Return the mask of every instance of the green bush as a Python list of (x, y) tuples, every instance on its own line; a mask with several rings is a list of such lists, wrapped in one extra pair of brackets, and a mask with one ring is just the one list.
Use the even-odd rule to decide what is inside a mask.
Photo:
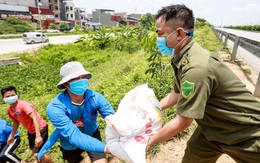
[(31, 26), (19, 25), (13, 25), (13, 29), (17, 30), (14, 32), (19, 33), (28, 32), (33, 31), (33, 28)]
[(13, 34), (27, 32), (32, 31), (34, 30), (32, 26), (31, 27), (31, 23), (27, 20), (23, 20), (13, 17), (8, 17), (2, 21), (0, 27), (0, 34)]
[(16, 30), (12, 27), (11, 27), (6, 24), (1, 24), (0, 27), (0, 34), (15, 34), (16, 32)]
[(57, 25), (53, 23), (50, 24), (50, 29), (54, 29), (53, 30), (57, 29)]

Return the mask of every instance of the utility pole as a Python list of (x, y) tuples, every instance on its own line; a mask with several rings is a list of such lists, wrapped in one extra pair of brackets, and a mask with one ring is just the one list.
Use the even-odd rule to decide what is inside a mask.
[(99, 24), (101, 22), (100, 18), (101, 19), (100, 13), (101, 15), (101, 9), (98, 10), (99, 16), (98, 20), (99, 18)]
[(38, 10), (39, 20), (41, 33), (41, 37), (43, 46), (44, 46), (43, 34), (42, 25), (41, 19), (41, 15), (40, 12), (41, 14), (40, 7), (41, 6), (43, 5), (38, 1), (40, 0), (37, 0), (37, 4)]
[(134, 25), (136, 25), (136, 20), (137, 22), (136, 18), (137, 19), (136, 17), (137, 7), (135, 7), (134, 20)]

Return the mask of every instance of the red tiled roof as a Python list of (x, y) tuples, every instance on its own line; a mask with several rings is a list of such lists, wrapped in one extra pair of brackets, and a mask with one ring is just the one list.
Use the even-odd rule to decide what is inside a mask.
[[(42, 8), (40, 8), (41, 14), (44, 15), (54, 15), (54, 13), (52, 9)], [(40, 14), (38, 12), (38, 8), (37, 7), (33, 7), (29, 6), (29, 11), (33, 14)]]

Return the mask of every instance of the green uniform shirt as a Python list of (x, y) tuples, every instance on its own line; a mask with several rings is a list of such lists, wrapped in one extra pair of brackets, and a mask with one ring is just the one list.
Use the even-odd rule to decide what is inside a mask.
[(210, 52), (204, 49), (194, 41), (190, 41), (180, 52), (176, 57), (172, 59), (172, 64), (175, 74), (175, 80), (174, 89), (176, 93), (181, 93), (177, 105), (177, 114), (187, 117), (195, 119), (202, 132), (208, 140), (215, 141), (226, 144), (232, 144), (260, 136), (260, 103), (251, 93), (235, 74), (224, 64), (216, 57), (210, 54)]

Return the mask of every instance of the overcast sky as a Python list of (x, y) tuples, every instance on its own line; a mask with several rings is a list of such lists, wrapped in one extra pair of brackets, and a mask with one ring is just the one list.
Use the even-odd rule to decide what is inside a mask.
[(260, 24), (260, 0), (73, 0), (75, 7), (81, 7), (86, 8), (87, 13), (91, 13), (94, 9), (111, 9), (116, 11), (114, 12), (127, 12), (127, 14), (136, 13), (141, 14), (150, 13), (155, 14), (161, 7), (166, 6), (172, 4), (178, 4), (182, 3), (193, 10), (195, 18), (203, 18), (207, 20), (211, 24), (219, 26), (240, 25), (253, 25)]

